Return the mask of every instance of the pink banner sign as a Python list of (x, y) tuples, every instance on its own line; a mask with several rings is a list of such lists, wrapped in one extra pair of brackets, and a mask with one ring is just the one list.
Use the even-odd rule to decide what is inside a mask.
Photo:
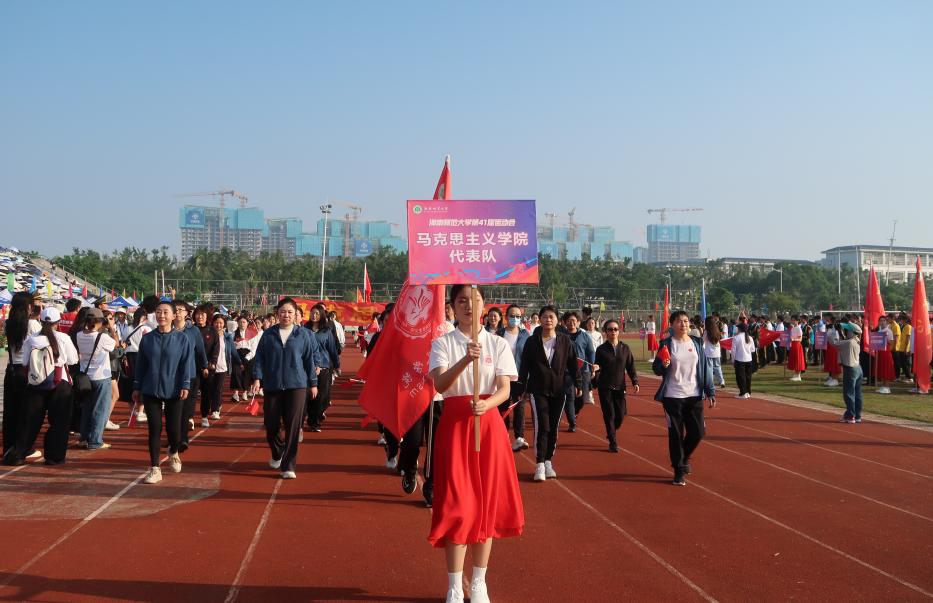
[(823, 350), (827, 349), (827, 333), (823, 332), (816, 332), (814, 335), (814, 348), (818, 350)]
[(790, 349), (791, 345), (791, 332), (788, 330), (786, 330), (781, 332), (779, 339), (780, 342), (780, 346), (786, 349)]
[(415, 284), (481, 284), (535, 283), (539, 280), (537, 251), (535, 202), (530, 200), (409, 200), (407, 204), (409, 257), (409, 278)]
[(887, 345), (887, 334), (884, 332), (871, 332), (870, 334), (869, 347), (870, 351), (882, 351), (886, 349)]

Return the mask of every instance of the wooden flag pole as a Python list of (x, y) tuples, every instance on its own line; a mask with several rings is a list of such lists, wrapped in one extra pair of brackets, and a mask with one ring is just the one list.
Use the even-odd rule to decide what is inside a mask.
[[(471, 327), (471, 339), (473, 343), (478, 343), (478, 335), (480, 323), (480, 308), (479, 293), (476, 285), (472, 285), (471, 292), (472, 296), (471, 303), (471, 312), (472, 316)], [(479, 371), (480, 367), (479, 363), (479, 359), (474, 359), (472, 368), (473, 370), (473, 401), (474, 407), (479, 401)], [(475, 447), (476, 452), (480, 452), (481, 428), (481, 416), (474, 416), (474, 425)]]

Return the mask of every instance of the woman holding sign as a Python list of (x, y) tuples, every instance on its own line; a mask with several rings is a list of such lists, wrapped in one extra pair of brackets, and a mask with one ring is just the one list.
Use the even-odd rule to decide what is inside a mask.
[[(470, 599), (474, 602), (488, 601), (485, 579), (493, 538), (521, 535), (524, 523), (524, 515), (508, 433), (499, 412), (486, 412), (509, 399), (511, 379), (517, 377), (515, 362), (507, 341), (483, 329), (479, 330), (476, 344), (471, 341), (472, 312), (482, 313), (483, 292), (466, 285), (452, 285), (449, 296), (459, 325), (457, 329), (433, 341), (430, 355), (429, 370), (437, 391), (444, 396), (444, 410), (437, 428), (434, 456), (434, 501), (431, 530), (428, 539), (433, 546), (446, 548), (448, 583), (447, 601), (463, 601), (462, 576), (467, 546), (471, 546), (473, 567)], [(478, 402), (473, 402), (473, 371), (469, 370), (475, 359), (479, 362)], [(479, 453), (474, 448), (474, 421), (480, 421), (481, 443)], [(470, 298), (475, 290), (478, 294), (476, 308)]]

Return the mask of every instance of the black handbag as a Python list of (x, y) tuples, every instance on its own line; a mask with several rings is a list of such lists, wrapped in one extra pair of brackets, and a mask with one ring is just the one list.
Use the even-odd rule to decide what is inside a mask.
[(75, 392), (80, 395), (88, 395), (92, 390), (92, 386), (91, 381), (87, 374), (89, 367), (97, 348), (103, 332), (99, 332), (97, 337), (86, 367), (82, 371), (79, 364), (77, 373), (73, 375), (73, 387)]

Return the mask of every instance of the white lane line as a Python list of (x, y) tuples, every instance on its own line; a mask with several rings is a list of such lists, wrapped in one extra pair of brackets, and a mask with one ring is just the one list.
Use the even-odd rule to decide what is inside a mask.
[[(784, 529), (802, 538), (836, 554), (865, 568), (875, 572), (929, 598), (933, 598), (933, 593), (926, 590), (919, 586), (907, 581), (805, 533), (793, 527), (717, 492), (691, 479), (690, 483), (703, 491), (768, 522)], [(662, 466), (630, 450), (622, 448), (628, 454), (666, 473), (670, 473), (670, 468)], [(602, 442), (609, 441), (578, 427), (578, 430)]]
[(252, 559), (269, 517), (278, 492), (284, 480), (278, 479), (248, 548), (245, 554), (235, 578), (225, 599), (225, 603), (233, 603), (237, 598), (241, 589), (241, 583), (249, 565)]
[[(604, 522), (624, 536), (630, 542), (701, 596), (705, 600), (713, 603), (718, 601), (668, 562), (632, 535), (558, 480), (555, 480), (556, 484), (578, 502), (592, 512)], [(522, 453), (522, 458), (531, 465), (536, 464), (529, 458), (526, 453)], [(585, 431), (578, 427), (578, 430)]]
[[(787, 473), (812, 482), (876, 504), (926, 521), (933, 522), (933, 518), (922, 515), (914, 512), (844, 488), (800, 473), (772, 462), (763, 460), (726, 447), (716, 443), (705, 440), (704, 444), (710, 446)], [(633, 416), (632, 419), (637, 421), (662, 430), (667, 430), (663, 427)], [(723, 419), (716, 419), (717, 422)]]
[[(62, 536), (28, 561), (16, 571), (9, 574), (0, 584), (0, 589), (5, 587), (39, 561), (46, 555), (69, 538), (121, 498), (126, 493), (145, 478), (147, 471), (141, 474), (116, 494), (70, 529)], [(189, 442), (192, 442), (206, 432), (208, 428), (203, 428), (190, 438)], [(160, 464), (168, 460), (168, 454), (160, 460)]]
[(0, 475), (0, 480), (16, 472), (26, 468), (30, 466), (30, 464), (25, 464), (13, 468)]

